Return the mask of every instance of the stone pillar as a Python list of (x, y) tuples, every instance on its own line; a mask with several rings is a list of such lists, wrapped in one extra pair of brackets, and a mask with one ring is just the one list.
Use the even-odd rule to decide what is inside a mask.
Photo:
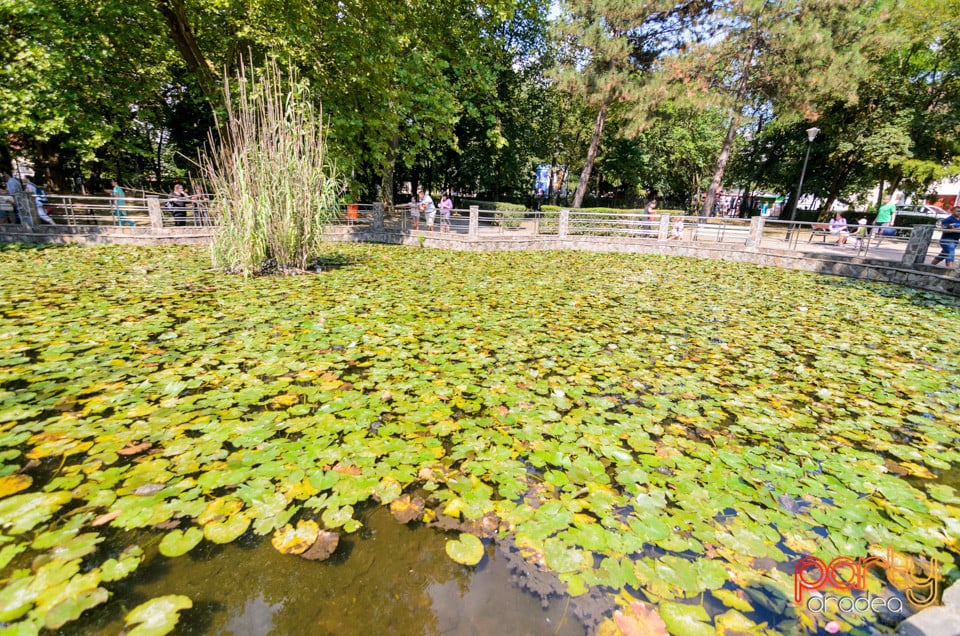
[(471, 238), (477, 238), (479, 233), (479, 206), (469, 206), (469, 223), (468, 236)]
[(747, 239), (745, 243), (745, 247), (750, 248), (755, 247), (761, 244), (765, 220), (762, 216), (751, 217), (749, 230)]
[(35, 197), (31, 194), (26, 192), (17, 192), (14, 196), (19, 214), (19, 219), (21, 224), (29, 228), (37, 226), (39, 222), (39, 218), (37, 213)]
[(384, 208), (382, 202), (378, 201), (373, 204), (373, 214), (372, 227), (373, 231), (382, 231), (384, 228)]
[(569, 229), (569, 219), (570, 213), (569, 209), (562, 209), (559, 211), (558, 228), (558, 238), (563, 239), (567, 237)]
[(162, 229), (163, 225), (163, 221), (162, 212), (159, 200), (157, 197), (148, 197), (146, 201), (152, 229), (153, 228), (158, 229)]
[(911, 228), (911, 234), (905, 251), (901, 259), (901, 264), (910, 267), (923, 263), (927, 254), (935, 227), (934, 225), (916, 225)]
[(658, 241), (666, 241), (670, 238), (671, 224), (671, 219), (669, 214), (661, 214), (659, 221)]

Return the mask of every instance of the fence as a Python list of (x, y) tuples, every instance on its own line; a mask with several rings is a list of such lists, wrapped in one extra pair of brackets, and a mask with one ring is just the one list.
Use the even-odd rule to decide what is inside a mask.
[(109, 197), (101, 197), (70, 195), (48, 195), (41, 206), (49, 217), (57, 224), (70, 226), (91, 227), (109, 226), (165, 228), (169, 227), (206, 226), (211, 225), (206, 200), (193, 200), (178, 206), (155, 197), (125, 197), (119, 200)]
[[(399, 205), (388, 211), (380, 203), (343, 205), (334, 222), (349, 229), (380, 231), (466, 239), (501, 237), (563, 239), (574, 238), (697, 246), (816, 254), (828, 258), (849, 256), (912, 265), (923, 263), (935, 250), (939, 231), (931, 225), (897, 228), (854, 225), (845, 233), (831, 233), (828, 225), (757, 217), (748, 220), (727, 217), (678, 216), (664, 213), (646, 214), (635, 212), (568, 210), (538, 212), (486, 210), (473, 206), (468, 209), (454, 209), (448, 219), (436, 212), (432, 229), (424, 212), (414, 216), (411, 205)], [(170, 208), (161, 197), (124, 197), (122, 204), (109, 197), (94, 197), (71, 195), (49, 195), (42, 205), (54, 223), (78, 228), (108, 226), (155, 229), (211, 225), (204, 200), (193, 200), (180, 209)], [(21, 222), (28, 226), (38, 226), (43, 217), (37, 214), (35, 197), (18, 193), (17, 199)]]

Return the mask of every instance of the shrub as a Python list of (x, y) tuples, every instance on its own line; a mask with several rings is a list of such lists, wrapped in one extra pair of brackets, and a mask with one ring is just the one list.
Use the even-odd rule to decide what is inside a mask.
[(242, 65), (237, 77), (238, 94), (234, 102), (229, 82), (225, 82), (226, 122), (216, 121), (216, 133), (211, 133), (206, 154), (201, 159), (201, 168), (215, 195), (211, 210), (217, 226), (211, 253), (214, 267), (247, 276), (277, 271), (305, 271), (318, 250), (325, 226), (337, 217), (344, 184), (327, 150), (322, 114), (313, 108), (309, 95), (292, 68), (287, 72), (287, 89), (275, 61), (268, 61), (260, 72)]
[(498, 202), (469, 199), (460, 199), (458, 209), (465, 209), (471, 206), (478, 206), (481, 210), (502, 211), (527, 211), (527, 207), (521, 204), (506, 202)]

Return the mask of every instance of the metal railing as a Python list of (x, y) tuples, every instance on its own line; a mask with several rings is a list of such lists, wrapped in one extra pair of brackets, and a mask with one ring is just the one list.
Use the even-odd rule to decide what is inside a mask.
[(762, 237), (757, 246), (792, 251), (815, 251), (837, 254), (853, 254), (859, 257), (870, 257), (885, 260), (899, 260), (910, 241), (912, 232), (911, 228), (901, 228), (864, 224), (848, 225), (846, 231), (831, 232), (827, 223), (772, 220), (764, 220)]
[[(397, 205), (389, 213), (378, 204), (343, 204), (334, 223), (360, 229), (379, 229), (429, 236), (448, 235), (472, 239), (503, 236), (558, 238), (572, 236), (699, 244), (721, 244), (728, 247), (794, 252), (832, 257), (856, 257), (910, 264), (924, 263), (938, 252), (937, 242), (941, 232), (932, 227), (896, 228), (857, 224), (847, 225), (847, 232), (831, 232), (828, 224), (761, 218), (744, 219), (727, 217), (682, 216), (633, 212), (569, 210), (534, 212), (506, 210), (454, 209), (447, 219), (437, 210), (431, 232), (426, 214), (422, 212), (415, 218), (410, 204)], [(41, 205), (54, 224), (81, 227), (175, 228), (211, 225), (204, 201), (192, 200), (180, 209), (171, 208), (164, 197), (124, 197), (122, 206), (112, 198), (74, 195), (48, 195)], [(17, 195), (18, 206), (35, 204), (35, 197)], [(22, 225), (26, 220), (21, 209), (18, 219)]]
[(179, 207), (158, 197), (125, 197), (119, 201), (111, 197), (102, 197), (75, 195), (47, 195), (46, 200), (41, 204), (47, 214), (56, 224), (85, 227), (116, 226), (123, 227), (152, 227), (157, 228), (210, 226), (211, 222), (207, 210), (207, 202), (199, 200), (190, 201)]
[(125, 197), (123, 205), (118, 205), (110, 197), (102, 197), (75, 195), (48, 195), (43, 207), (54, 223), (72, 226), (100, 226), (104, 225), (123, 226), (150, 226), (151, 222), (146, 198)]

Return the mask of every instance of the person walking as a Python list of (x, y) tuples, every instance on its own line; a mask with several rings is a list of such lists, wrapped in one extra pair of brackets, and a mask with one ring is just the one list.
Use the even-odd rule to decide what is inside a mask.
[(950, 268), (954, 267), (956, 250), (960, 239), (960, 205), (954, 205), (951, 211), (951, 215), (940, 221), (940, 226), (943, 230), (940, 241), (941, 252), (932, 260), (932, 265), (937, 265), (943, 260), (946, 267)]
[(874, 230), (874, 235), (876, 238), (876, 246), (880, 245), (885, 229), (893, 225), (896, 215), (896, 206), (891, 197), (888, 196), (884, 198), (884, 204), (879, 207), (874, 223), (877, 227)]
[(127, 216), (123, 208), (126, 204), (125, 199), (125, 194), (117, 179), (111, 179), (112, 188), (111, 193), (111, 210), (113, 214), (117, 219), (118, 225), (123, 226), (132, 226), (136, 224), (125, 216)]
[(7, 212), (5, 220), (11, 223), (20, 223), (18, 203), (16, 201), (16, 194), (24, 191), (20, 181), (9, 173), (4, 172), (3, 177), (6, 183), (7, 195), (12, 199), (13, 203), (12, 212)]

